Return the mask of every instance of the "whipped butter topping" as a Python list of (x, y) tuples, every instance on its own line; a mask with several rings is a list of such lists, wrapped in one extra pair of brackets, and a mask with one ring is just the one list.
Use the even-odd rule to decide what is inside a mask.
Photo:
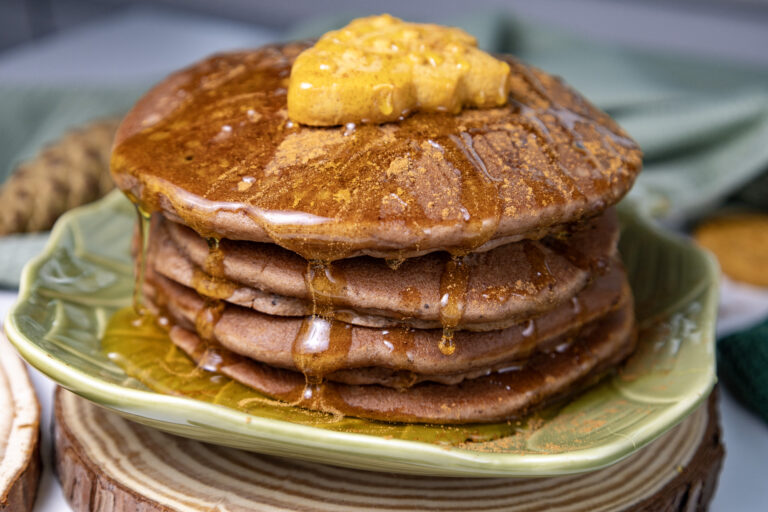
[(416, 111), (459, 113), (463, 107), (497, 107), (506, 104), (509, 88), (510, 65), (478, 49), (476, 39), (460, 29), (430, 24), (409, 23), (388, 15), (356, 19), (342, 29), (326, 33), (315, 45), (300, 54), (293, 65), (288, 92), (288, 114), (293, 121), (312, 126), (330, 126), (351, 123), (381, 123), (398, 120)]

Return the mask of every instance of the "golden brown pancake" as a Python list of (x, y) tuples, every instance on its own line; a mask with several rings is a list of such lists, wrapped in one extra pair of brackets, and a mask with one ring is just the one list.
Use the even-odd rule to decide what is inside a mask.
[(373, 385), (363, 386), (326, 382), (316, 387), (305, 387), (304, 375), (263, 364), (233, 354), (215, 344), (207, 344), (192, 332), (177, 326), (171, 328), (171, 340), (204, 367), (210, 367), (268, 396), (311, 409), (385, 421), (444, 423), (465, 423), (499, 421), (518, 417), (529, 411), (556, 398), (571, 394), (594, 382), (607, 371), (626, 357), (633, 350), (636, 339), (634, 327), (631, 301), (618, 310), (586, 326), (564, 350), (537, 354), (529, 359), (519, 368), (464, 381), (456, 386), (425, 382), (405, 390)]
[(523, 239), (541, 237), (581, 219), (597, 215), (619, 200), (629, 189), (641, 167), (641, 153), (636, 144), (611, 119), (560, 80), (508, 56), (501, 57), (511, 66), (511, 90), (506, 107), (464, 111), (460, 114), (417, 113), (393, 124), (316, 128), (301, 126), (287, 119), (286, 88), (293, 58), (307, 46), (306, 42), (215, 56), (174, 74), (152, 89), (125, 118), (116, 135), (111, 167), (116, 183), (147, 211), (161, 211), (172, 220), (191, 227), (203, 236), (275, 243), (313, 260), (336, 260), (363, 254), (384, 258), (401, 259), (440, 250), (463, 254)]
[[(348, 333), (347, 345), (343, 346), (343, 335), (332, 338), (322, 365), (322, 376), (330, 380), (361, 384), (373, 383), (401, 387), (425, 380), (434, 380), (447, 383), (460, 381), (469, 376), (474, 376), (528, 357), (534, 350), (546, 350), (555, 347), (559, 338), (631, 302), (631, 295), (622, 266), (616, 261), (607, 274), (599, 277), (572, 300), (541, 315), (502, 330), (483, 332), (458, 331), (454, 335), (456, 351), (447, 357), (438, 348), (442, 333), (439, 329), (427, 330), (404, 328), (369, 328), (334, 322)], [(320, 319), (271, 316), (233, 305), (214, 306), (214, 311), (209, 310), (210, 304), (192, 290), (160, 276), (149, 274), (146, 289), (151, 300), (172, 322), (218, 343), (233, 352), (270, 365), (291, 370), (304, 370), (297, 347), (305, 342), (308, 330), (316, 322), (327, 322)], [(209, 330), (207, 320), (202, 327), (200, 321), (212, 315), (217, 318)]]
[[(611, 211), (581, 226), (572, 235), (560, 240), (526, 241), (500, 246), (487, 252), (468, 255), (464, 260), (469, 273), (464, 312), (457, 328), (481, 331), (504, 328), (568, 300), (585, 287), (595, 272), (605, 266), (615, 254), (618, 237), (618, 224), (615, 212)], [(149, 264), (159, 273), (204, 295), (279, 316), (306, 316), (314, 312), (306, 277), (308, 262), (296, 254), (271, 244), (224, 241), (219, 244), (221, 276), (212, 277), (204, 271), (210, 253), (207, 243), (190, 229), (157, 217), (150, 234)], [(342, 283), (338, 296), (332, 297), (335, 318), (358, 325), (379, 327), (403, 324), (422, 329), (440, 328), (441, 279), (450, 256), (445, 253), (431, 254), (406, 260), (395, 270), (381, 260), (363, 256), (336, 262), (329, 268), (334, 280)]]

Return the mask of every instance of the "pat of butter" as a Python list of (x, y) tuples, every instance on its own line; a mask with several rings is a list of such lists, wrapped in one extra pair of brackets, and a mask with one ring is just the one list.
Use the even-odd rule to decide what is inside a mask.
[(503, 105), (507, 102), (509, 65), (478, 49), (474, 37), (459, 29), (429, 24), (406, 23), (387, 14), (354, 20), (344, 28), (327, 33), (318, 40), (316, 44), (299, 55), (292, 67), (288, 92), (288, 115), (293, 121), (314, 126), (332, 126), (351, 122), (380, 123), (397, 120), (415, 111), (459, 113), (463, 106), (487, 108)]

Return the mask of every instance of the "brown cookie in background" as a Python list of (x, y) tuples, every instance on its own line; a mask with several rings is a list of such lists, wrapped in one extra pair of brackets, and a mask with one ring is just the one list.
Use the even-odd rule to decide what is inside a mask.
[(768, 288), (768, 214), (752, 213), (730, 213), (707, 220), (698, 226), (694, 232), (694, 238), (700, 245), (714, 253), (718, 260), (724, 274), (736, 280)]

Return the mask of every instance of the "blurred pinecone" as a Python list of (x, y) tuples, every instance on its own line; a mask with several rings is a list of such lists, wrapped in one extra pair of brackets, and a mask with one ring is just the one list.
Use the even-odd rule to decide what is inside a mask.
[(36, 157), (19, 165), (0, 189), (0, 236), (8, 234), (41, 231), (50, 229), (58, 217), (69, 209), (91, 202), (103, 196), (114, 187), (109, 171), (109, 161), (112, 141), (120, 119), (103, 119), (67, 132), (60, 138), (42, 149)]

